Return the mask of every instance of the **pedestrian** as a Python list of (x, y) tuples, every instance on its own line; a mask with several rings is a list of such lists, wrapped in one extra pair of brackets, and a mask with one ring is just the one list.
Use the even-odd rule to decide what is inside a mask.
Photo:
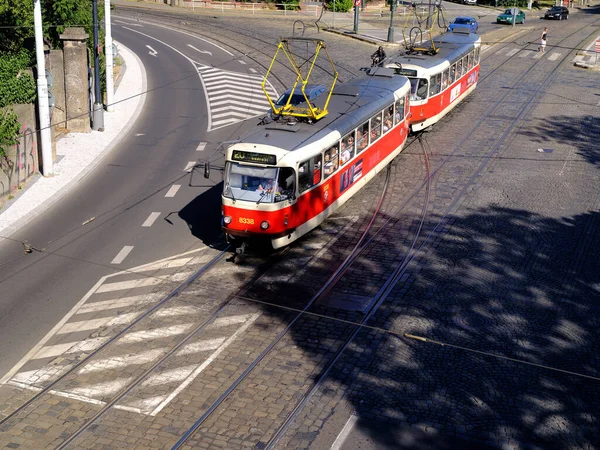
[(547, 41), (547, 31), (548, 33), (547, 27), (544, 27), (544, 29), (541, 36), (541, 44), (539, 50), (541, 53), (545, 53), (545, 49)]

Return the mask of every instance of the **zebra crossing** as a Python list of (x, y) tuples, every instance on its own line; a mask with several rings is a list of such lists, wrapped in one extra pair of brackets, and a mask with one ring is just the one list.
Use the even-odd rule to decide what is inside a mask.
[[(503, 55), (508, 57), (512, 57), (516, 55), (520, 58), (527, 58), (540, 59), (544, 57), (551, 61), (556, 61), (562, 56), (561, 52), (553, 50), (547, 48), (545, 53), (539, 52), (537, 48), (528, 50), (524, 50), (519, 48), (512, 48), (508, 46), (504, 48), (499, 50), (494, 54), (499, 55)], [(488, 45), (489, 46), (482, 46), (482, 51), (485, 52), (490, 50), (492, 46)]]
[[(76, 370), (76, 379), (64, 379), (59, 389), (51, 390), (50, 394), (103, 406), (135, 380), (142, 365), (161, 364), (146, 379), (117, 403), (115, 408), (147, 415), (156, 415), (197, 377), (231, 344), (258, 319), (260, 313), (239, 311), (220, 316), (203, 329), (202, 333), (186, 342), (169, 358), (162, 361), (178, 341), (201, 323), (209, 307), (182, 302), (172, 304), (170, 302), (157, 310), (113, 342), (94, 358)], [(121, 330), (130, 325), (153, 305), (173, 290), (174, 284), (186, 279), (214, 256), (205, 249), (199, 249), (190, 252), (103, 277), (59, 323), (2, 379), (0, 383), (35, 391), (39, 391), (74, 367), (77, 362), (107, 342)]]
[[(208, 131), (211, 131), (264, 114), (270, 109), (270, 105), (262, 89), (263, 76), (260, 76), (240, 73), (207, 66), (196, 63), (196, 67), (204, 86), (208, 105)], [(265, 87), (272, 99), (277, 99), (278, 95), (271, 83), (267, 80)]]

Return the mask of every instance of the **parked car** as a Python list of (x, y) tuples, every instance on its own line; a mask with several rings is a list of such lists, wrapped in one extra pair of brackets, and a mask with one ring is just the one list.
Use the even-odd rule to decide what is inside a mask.
[(525, 23), (525, 12), (524, 12), (518, 8), (510, 8), (505, 10), (502, 14), (498, 15), (497, 19), (497, 23), (501, 23), (512, 24), (514, 16), (515, 25), (521, 23), (521, 24)]
[(465, 4), (471, 5), (475, 5), (477, 4), (477, 0), (462, 0), (462, 3)]
[(569, 11), (567, 7), (559, 6), (553, 6), (553, 7), (546, 11), (545, 16), (544, 14), (544, 19), (557, 19), (559, 20), (568, 19)]
[(448, 29), (451, 32), (477, 33), (478, 29), (478, 23), (476, 19), (472, 17), (464, 16), (460, 16), (455, 18), (453, 22), (449, 24)]

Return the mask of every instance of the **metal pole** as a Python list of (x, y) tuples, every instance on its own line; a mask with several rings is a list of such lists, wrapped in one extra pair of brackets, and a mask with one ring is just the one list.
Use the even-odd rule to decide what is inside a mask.
[(113, 45), (111, 27), (111, 21), (110, 0), (104, 0), (105, 14), (105, 45), (106, 67), (106, 108), (108, 112), (114, 112), (114, 90), (113, 53)]
[(40, 131), (42, 154), (42, 172), (43, 176), (48, 177), (53, 176), (52, 145), (51, 138), (49, 109), (47, 79), (45, 73), (45, 58), (43, 44), (43, 35), (41, 9), (40, 0), (34, 0), (34, 20), (35, 40), (37, 67), (37, 77), (38, 105), (40, 124)]
[(93, 32), (94, 54), (94, 85), (95, 89), (93, 109), (92, 120), (92, 130), (104, 131), (103, 111), (103, 107), (101, 95), (100, 65), (99, 52), (98, 23), (98, 13), (97, 0), (92, 0), (93, 10)]
[(394, 42), (394, 24), (393, 26), (394, 15), (396, 7), (396, 0), (391, 0), (390, 9), (390, 24), (388, 30), (387, 42)]
[(335, 0), (333, 0), (333, 15), (332, 24), (332, 28), (335, 28)]
[(359, 19), (359, 14), (360, 2), (355, 2), (355, 6), (354, 23), (354, 33), (358, 33)]

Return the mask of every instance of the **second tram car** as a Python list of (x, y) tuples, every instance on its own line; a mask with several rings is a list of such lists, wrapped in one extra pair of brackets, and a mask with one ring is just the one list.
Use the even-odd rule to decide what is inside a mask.
[(222, 226), (228, 240), (243, 250), (248, 241), (258, 238), (268, 239), (275, 249), (289, 244), (320, 224), (398, 155), (406, 142), (409, 129), (408, 123), (410, 82), (404, 76), (397, 76), (389, 69), (378, 68), (334, 88), (328, 107), (328, 114), (317, 121), (299, 120), (295, 117), (283, 116), (270, 123), (261, 123), (247, 133), (245, 137), (227, 148), (222, 203)]
[(410, 99), (412, 116), (410, 120), (410, 125), (413, 132), (422, 130), (436, 123), (449, 112), (470, 93), (476, 88), (480, 67), (480, 54), (481, 38), (475, 34), (453, 33), (446, 33), (425, 45), (437, 50), (433, 52), (413, 50), (405, 52), (391, 62), (386, 63), (386, 67), (393, 68), (396, 74), (408, 77), (411, 83), (411, 90)]

